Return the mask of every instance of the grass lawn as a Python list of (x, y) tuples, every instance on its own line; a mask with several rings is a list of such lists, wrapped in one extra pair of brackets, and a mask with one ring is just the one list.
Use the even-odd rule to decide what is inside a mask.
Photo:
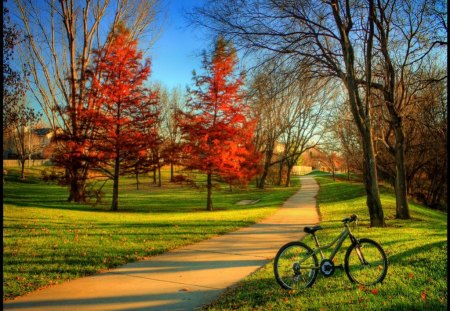
[[(271, 214), (290, 196), (298, 190), (298, 184), (293, 188), (271, 187), (266, 190), (258, 190), (251, 186), (246, 190), (235, 190), (231, 193), (227, 185), (222, 185), (221, 189), (213, 191), (214, 212), (206, 212), (206, 191), (192, 188), (188, 186), (174, 185), (164, 182), (161, 188), (154, 186), (149, 177), (140, 179), (143, 183), (137, 191), (134, 178), (122, 178), (120, 188), (119, 211), (115, 212), (109, 211), (111, 192), (111, 182), (105, 185), (105, 202), (96, 206), (67, 203), (68, 190), (52, 183), (44, 183), (40, 178), (40, 168), (27, 170), (27, 180), (18, 181), (18, 169), (9, 169), (3, 191), (3, 299), (8, 300), (39, 288), (84, 276), (160, 253), (249, 225)], [(236, 205), (240, 200), (261, 200), (254, 205)], [(168, 180), (166, 171), (162, 181)]]
[[(447, 214), (427, 209), (419, 205), (410, 203), (412, 220), (395, 220), (395, 197), (391, 190), (382, 189), (381, 198), (387, 222), (387, 228), (369, 228), (369, 220), (367, 208), (365, 204), (365, 193), (361, 183), (333, 182), (331, 177), (315, 177), (320, 185), (318, 200), (322, 220), (321, 224), (325, 229), (318, 232), (319, 241), (324, 245), (329, 243), (342, 229), (341, 219), (355, 212), (362, 220), (353, 231), (357, 237), (367, 237), (379, 242), (386, 251), (389, 262), (388, 272), (384, 283), (371, 287), (363, 287), (351, 283), (343, 270), (337, 270), (332, 277), (326, 278), (320, 273), (313, 287), (297, 292), (289, 292), (281, 289), (275, 280), (273, 273), (273, 263), (268, 264), (230, 289), (213, 304), (203, 310), (357, 310), (447, 310)], [(350, 243), (347, 239), (338, 255), (336, 264), (343, 263), (345, 252)], [(313, 247), (312, 237), (305, 237), (304, 242)]]

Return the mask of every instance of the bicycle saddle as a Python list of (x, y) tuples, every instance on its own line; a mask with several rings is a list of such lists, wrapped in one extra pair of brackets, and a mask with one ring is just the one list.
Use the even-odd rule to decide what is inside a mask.
[(310, 227), (304, 227), (304, 232), (308, 233), (313, 234), (317, 231), (323, 229), (321, 226), (317, 225), (316, 226)]

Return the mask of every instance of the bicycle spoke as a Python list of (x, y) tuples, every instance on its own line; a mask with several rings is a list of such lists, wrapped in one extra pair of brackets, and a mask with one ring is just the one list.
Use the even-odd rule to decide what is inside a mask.
[(377, 243), (368, 239), (362, 239), (359, 244), (351, 247), (346, 255), (346, 271), (349, 278), (353, 281), (363, 285), (372, 285), (381, 282), (385, 277), (387, 270), (387, 261), (385, 253)]
[(281, 248), (276, 257), (274, 263), (274, 270), (277, 281), (284, 289), (302, 289), (311, 286), (317, 276), (317, 259), (314, 253), (305, 245), (299, 242), (292, 242)]

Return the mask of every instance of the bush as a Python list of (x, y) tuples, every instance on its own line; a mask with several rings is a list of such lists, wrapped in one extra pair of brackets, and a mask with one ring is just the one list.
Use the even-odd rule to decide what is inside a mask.
[(52, 169), (45, 169), (41, 171), (41, 177), (44, 182), (55, 182), (59, 184), (64, 183), (65, 179), (64, 173), (56, 171), (53, 167)]

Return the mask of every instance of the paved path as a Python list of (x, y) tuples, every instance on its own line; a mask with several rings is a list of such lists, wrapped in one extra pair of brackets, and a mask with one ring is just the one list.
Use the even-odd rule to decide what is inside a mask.
[(224, 289), (234, 284), (271, 260), (282, 245), (289, 241), (298, 239), (304, 235), (302, 227), (319, 223), (315, 197), (319, 188), (313, 177), (301, 177), (302, 188), (288, 200), (284, 204), (276, 213), (259, 223), (249, 227), (175, 250), (152, 258), (148, 260), (132, 263), (104, 273), (71, 281), (34, 292), (3, 305), (4, 310), (81, 310), (85, 311), (118, 310), (194, 310), (212, 301), (220, 295)]

